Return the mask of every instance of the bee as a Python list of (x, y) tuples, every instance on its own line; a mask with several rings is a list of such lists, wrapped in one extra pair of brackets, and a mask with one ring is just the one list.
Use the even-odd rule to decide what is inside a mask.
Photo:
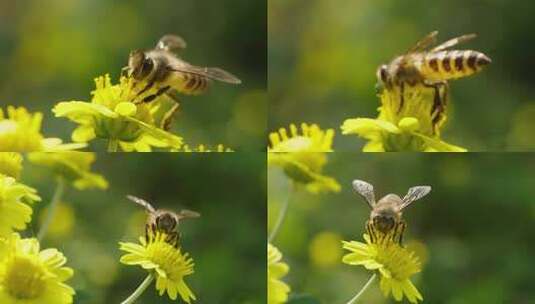
[(225, 70), (215, 67), (201, 67), (193, 65), (185, 61), (178, 56), (177, 52), (186, 48), (187, 44), (182, 38), (176, 35), (167, 34), (163, 36), (153, 49), (145, 50), (134, 50), (129, 54), (128, 65), (123, 68), (123, 72), (132, 77), (137, 82), (146, 82), (145, 86), (140, 90), (136, 92), (138, 97), (152, 88), (156, 88), (156, 93), (142, 98), (140, 102), (149, 102), (164, 94), (177, 102), (166, 115), (163, 124), (164, 129), (168, 129), (170, 120), (174, 114), (178, 109), (178, 99), (169, 92), (174, 91), (187, 95), (198, 95), (206, 92), (212, 80), (218, 81), (231, 84), (240, 84), (241, 80)]
[[(428, 50), (436, 41), (436, 37), (439, 31), (433, 31), (419, 41), (404, 54), (393, 59), (390, 63), (381, 65), (377, 70), (377, 77), (381, 85), (387, 89), (391, 90), (395, 86), (400, 88), (400, 103), (398, 112), (402, 109), (404, 102), (404, 98), (405, 84), (413, 87), (420, 84), (426, 87), (434, 88), (434, 103), (431, 112), (434, 124), (440, 121), (444, 112), (447, 101), (448, 87), (447, 80), (466, 77), (479, 72), (487, 65), (491, 63), (491, 59), (483, 53), (472, 50), (447, 50), (460, 43), (474, 39), (477, 35), (473, 34), (463, 35), (449, 40), (429, 50)], [(442, 86), (442, 94), (440, 90)]]
[(431, 186), (419, 186), (411, 187), (402, 200), (397, 194), (387, 194), (376, 203), (373, 185), (361, 180), (352, 181), (353, 189), (365, 199), (371, 208), (370, 217), (366, 224), (367, 231), (373, 242), (377, 242), (378, 238), (382, 237), (391, 236), (393, 241), (397, 242), (401, 245), (402, 239), (406, 224), (402, 217), (402, 210), (413, 202), (420, 199), (431, 191)]
[(145, 227), (145, 237), (148, 242), (150, 236), (157, 232), (162, 232), (166, 234), (168, 243), (178, 245), (179, 235), (178, 226), (181, 219), (201, 217), (199, 213), (191, 210), (182, 210), (178, 213), (168, 210), (160, 209), (156, 209), (148, 202), (132, 195), (127, 195), (127, 198), (135, 203), (144, 207), (148, 213), (148, 216)]

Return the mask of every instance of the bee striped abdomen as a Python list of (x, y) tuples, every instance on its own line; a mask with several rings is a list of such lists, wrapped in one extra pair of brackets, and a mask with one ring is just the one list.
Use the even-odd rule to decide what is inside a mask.
[(207, 78), (199, 75), (194, 74), (184, 73), (183, 76), (183, 84), (180, 92), (184, 94), (191, 95), (198, 95), (203, 93), (207, 90), (208, 86), (208, 82)]
[(424, 58), (424, 64), (422, 67), (422, 72), (425, 78), (432, 80), (443, 80), (454, 79), (469, 76), (482, 70), (484, 66), (488, 65), (491, 61), (486, 55), (480, 52), (470, 50), (462, 51), (455, 50), (451, 51), (444, 51), (427, 54)]

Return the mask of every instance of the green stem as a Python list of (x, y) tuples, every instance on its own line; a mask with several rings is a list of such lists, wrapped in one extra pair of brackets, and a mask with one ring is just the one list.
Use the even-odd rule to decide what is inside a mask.
[(47, 213), (44, 221), (37, 235), (37, 239), (41, 242), (53, 220), (59, 203), (62, 198), (65, 186), (65, 182), (63, 178), (57, 178), (57, 183), (56, 188), (53, 195), (51, 203), (49, 205)]
[(154, 274), (150, 273), (149, 274), (144, 280), (130, 296), (122, 302), (120, 303), (123, 304), (130, 304), (135, 302), (143, 293), (146, 289), (152, 282), (154, 278)]
[(362, 288), (352, 299), (347, 302), (347, 304), (354, 304), (360, 297), (368, 288), (375, 279), (377, 275), (374, 273), (368, 281)]
[(289, 203), (290, 199), (294, 192), (294, 188), (292, 185), (290, 188), (290, 192), (286, 198), (283, 203), (282, 208), (279, 213), (278, 216), (277, 220), (268, 238), (268, 243), (272, 242), (276, 236), (282, 225), (286, 216), (289, 205)]
[(119, 140), (110, 138), (108, 142), (107, 152), (117, 152), (118, 150), (118, 141)]

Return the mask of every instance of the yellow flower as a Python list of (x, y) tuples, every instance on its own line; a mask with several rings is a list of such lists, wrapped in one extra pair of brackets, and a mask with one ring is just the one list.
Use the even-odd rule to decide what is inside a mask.
[(32, 209), (28, 204), (41, 200), (37, 194), (36, 190), (25, 185), (16, 182), (14, 178), (3, 175), (0, 174), (0, 237), (5, 236), (9, 236), (15, 230), (23, 230), (26, 228), (26, 224), (31, 221)]
[(13, 152), (0, 152), (0, 174), (2, 174), (18, 179), (20, 175), (22, 168), (22, 161), (23, 159), (21, 154)]
[(73, 276), (73, 270), (68, 267), (64, 267), (66, 260), (63, 254), (56, 249), (46, 249), (41, 251), (37, 239), (21, 239), (19, 235), (14, 233), (6, 240), (1, 241), (3, 249), (0, 253), (0, 303), (7, 304), (66, 304), (73, 303), (73, 296), (75, 292), (72, 288), (64, 283)]
[(323, 166), (327, 163), (327, 156), (325, 152), (332, 152), (332, 143), (334, 135), (334, 130), (330, 129), (323, 131), (316, 124), (310, 125), (303, 123), (301, 126), (301, 134), (295, 125), (291, 124), (289, 134), (287, 130), (282, 127), (278, 132), (274, 132), (269, 135), (271, 145), (268, 148), (268, 164), (273, 165), (280, 166), (284, 171), (288, 177), (298, 184), (304, 184), (307, 190), (313, 193), (332, 191), (336, 192), (340, 191), (340, 186), (336, 180), (330, 177), (322, 175)]
[(167, 235), (156, 231), (156, 234), (150, 236), (148, 242), (144, 236), (139, 238), (141, 244), (120, 242), (120, 249), (127, 252), (129, 252), (121, 257), (120, 262), (127, 265), (138, 265), (147, 270), (151, 273), (156, 276), (156, 288), (159, 292), (160, 296), (167, 292), (168, 296), (174, 301), (177, 297), (177, 293), (185, 302), (190, 303), (196, 299), (193, 293), (185, 283), (184, 277), (193, 274), (194, 263), (187, 253), (182, 253), (180, 249), (171, 244), (166, 241)]
[(43, 115), (39, 112), (32, 114), (22, 107), (16, 108), (8, 105), (7, 114), (0, 107), (0, 151), (13, 152), (51, 151), (73, 150), (85, 147), (85, 144), (63, 144), (60, 138), (45, 138), (41, 133), (41, 127)]
[(77, 101), (60, 102), (54, 107), (53, 111), (57, 117), (66, 117), (79, 125), (72, 134), (72, 139), (76, 142), (88, 142), (96, 138), (118, 141), (122, 149), (126, 151), (151, 151), (151, 147), (179, 149), (182, 144), (182, 138), (167, 132), (161, 128), (164, 121), (162, 111), (167, 110), (171, 101), (160, 98), (149, 103), (138, 102), (144, 97), (156, 93), (151, 89), (139, 96), (136, 96), (137, 89), (135, 88), (133, 79), (121, 77), (119, 85), (112, 85), (108, 74), (95, 79), (97, 89), (92, 92), (93, 97), (91, 102)]
[(447, 119), (444, 113), (433, 123), (432, 107), (434, 90), (417, 86), (405, 89), (404, 106), (400, 110), (400, 94), (399, 89), (391, 90), (384, 89), (379, 95), (382, 105), (379, 109), (379, 115), (377, 119), (363, 118), (346, 119), (341, 127), (343, 134), (355, 134), (369, 141), (364, 147), (363, 152), (413, 151), (434, 152), (465, 152), (466, 149), (446, 143), (440, 139), (440, 131)]
[(410, 280), (411, 276), (421, 271), (421, 265), (419, 260), (414, 253), (392, 241), (372, 243), (368, 235), (364, 234), (365, 243), (354, 241), (348, 242), (343, 240), (343, 248), (352, 251), (343, 257), (343, 262), (350, 265), (357, 265), (364, 266), (367, 270), (378, 271), (381, 276), (380, 281), (380, 288), (387, 298), (391, 292), (396, 301), (401, 301), (404, 295), (412, 303), (417, 303), (423, 300), (422, 296)]
[(268, 244), (268, 251), (267, 255), (268, 261), (267, 260), (268, 268), (267, 278), (268, 282), (268, 304), (276, 304), (285, 303), (288, 298), (288, 293), (290, 292), (290, 288), (287, 284), (280, 280), (284, 276), (288, 273), (289, 267), (287, 264), (280, 262), (282, 258), (282, 254), (280, 252), (274, 245)]
[(71, 182), (74, 187), (80, 190), (94, 188), (105, 189), (109, 186), (106, 180), (103, 176), (91, 172), (91, 165), (96, 159), (95, 153), (87, 152), (72, 152), (42, 153), (37, 152), (29, 154), (28, 157), (32, 163), (45, 166), (51, 168), (55, 175), (62, 178), (67, 181)]

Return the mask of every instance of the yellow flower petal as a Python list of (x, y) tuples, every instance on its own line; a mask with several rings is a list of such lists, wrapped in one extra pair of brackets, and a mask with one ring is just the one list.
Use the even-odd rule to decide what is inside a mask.
[(0, 152), (0, 174), (12, 177), (18, 179), (20, 175), (22, 168), (22, 156), (20, 153), (10, 152)]
[(278, 249), (274, 246), (268, 243), (268, 250), (267, 255), (268, 259), (267, 263), (268, 269), (267, 277), (268, 285), (268, 304), (281, 304), (287, 301), (290, 288), (287, 284), (280, 280), (282, 276), (286, 275), (289, 269), (289, 266), (281, 261), (282, 255)]
[(27, 205), (36, 201), (40, 201), (40, 197), (36, 194), (36, 190), (27, 186), (16, 182), (14, 178), (3, 175), (0, 174), (0, 237), (9, 237), (14, 230), (24, 230), (26, 226), (31, 220), (32, 209)]
[(137, 110), (137, 109), (136, 105), (130, 102), (120, 102), (115, 108), (115, 112), (121, 115), (126, 116), (133, 116), (136, 114)]
[(341, 128), (342, 130), (342, 134), (357, 134), (365, 138), (373, 138), (381, 132), (386, 132), (395, 134), (399, 134), (401, 132), (399, 128), (395, 125), (390, 122), (378, 119), (360, 118), (350, 119), (345, 120)]

